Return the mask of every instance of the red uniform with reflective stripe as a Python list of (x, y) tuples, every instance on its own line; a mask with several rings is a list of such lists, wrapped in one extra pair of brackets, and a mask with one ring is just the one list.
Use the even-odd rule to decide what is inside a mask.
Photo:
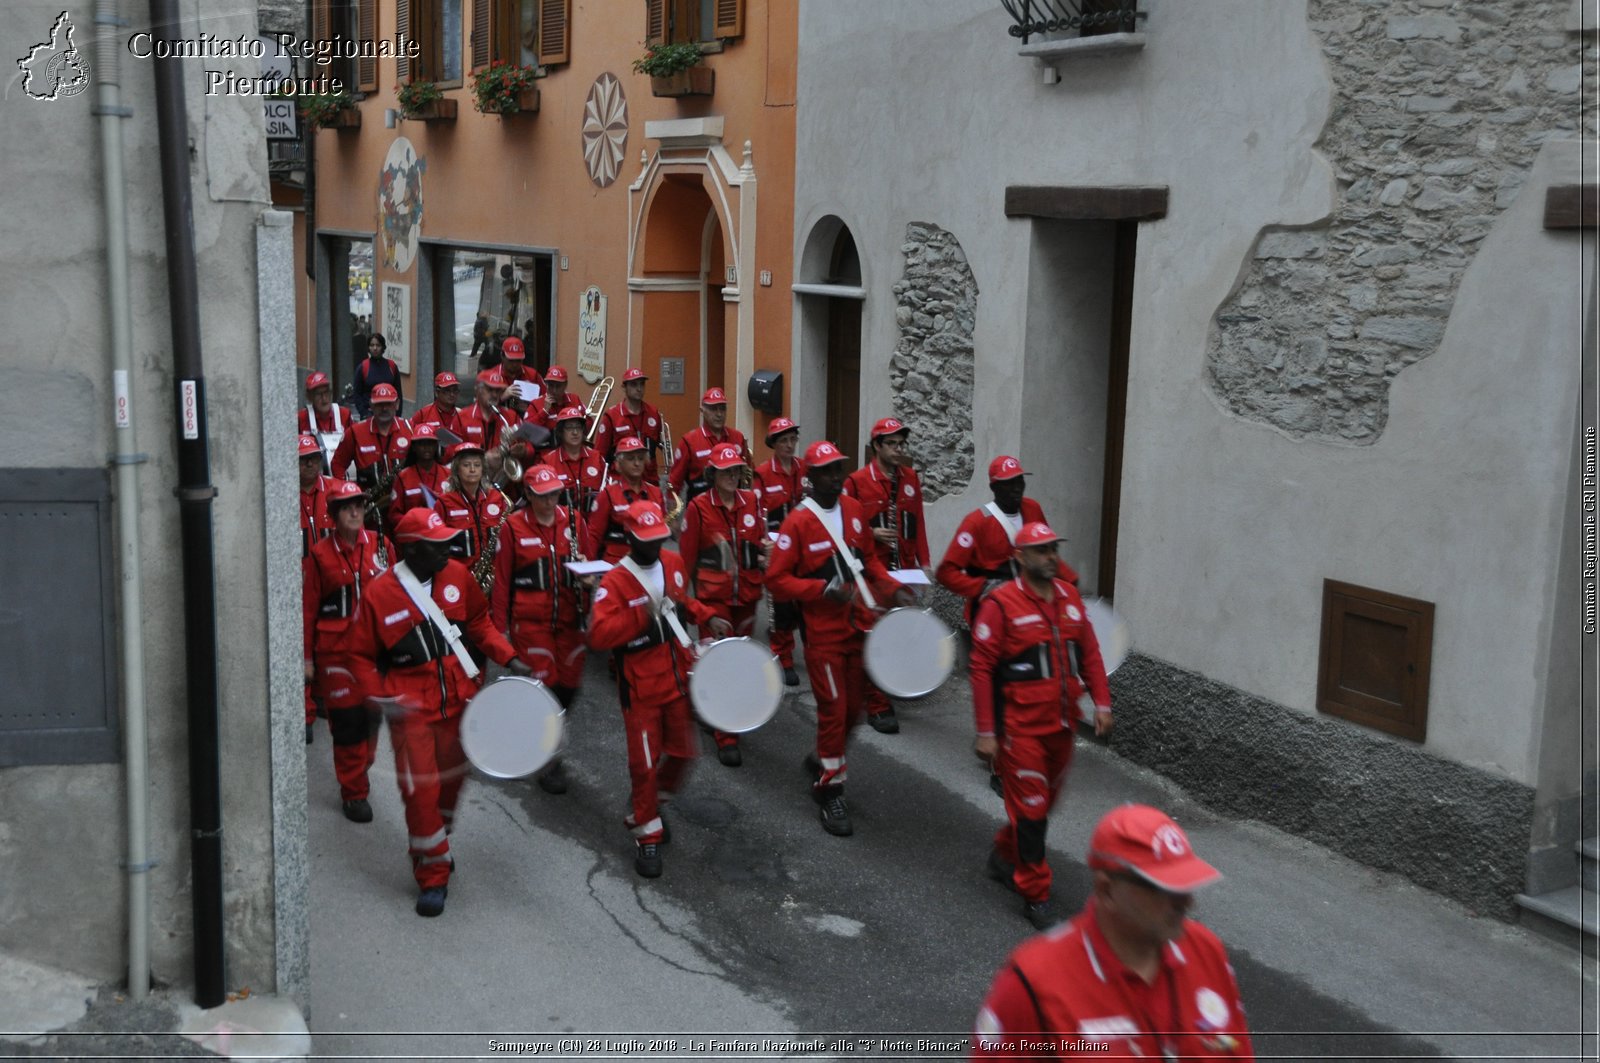
[(500, 490), (480, 484), (476, 492), (470, 498), (460, 490), (448, 492), (440, 497), (434, 508), (446, 525), (467, 531), (463, 556), (457, 556), (456, 547), (452, 545), (452, 556), (466, 564), (469, 569), (477, 563), (487, 542), (489, 531), (498, 526), (510, 511), (510, 502)]
[(461, 437), (466, 438), (462, 428), (462, 411), (456, 407), (444, 412), (435, 401), (414, 412), (410, 419), (413, 426), (428, 423), (439, 425)]
[(464, 440), (472, 442), (487, 450), (497, 445), (502, 432), (516, 426), (521, 420), (517, 413), (508, 407), (500, 407), (488, 413), (475, 403), (461, 412), (459, 434)]
[(449, 479), (451, 469), (446, 465), (436, 461), (432, 469), (426, 470), (415, 464), (400, 471), (392, 490), (393, 501), (388, 518), (395, 523), (407, 511), (418, 508), (433, 509), (444, 493), (444, 485)]
[(639, 413), (629, 412), (625, 400), (611, 407), (600, 416), (593, 442), (595, 447), (609, 463), (614, 457), (616, 445), (629, 436), (638, 436), (647, 448), (647, 460), (643, 476), (648, 481), (659, 482), (658, 454), (660, 449), (662, 422), (659, 410), (649, 402), (642, 402)]
[(1159, 970), (1150, 984), (1123, 964), (1108, 945), (1095, 920), (1096, 902), (1092, 899), (1083, 912), (1057, 929), (1030, 939), (1017, 948), (995, 978), (976, 1021), (971, 1059), (1045, 1060), (1135, 1058), (1163, 1059), (1255, 1059), (1236, 980), (1224, 948), (1214, 933), (1194, 920), (1185, 920), (1182, 935), (1161, 948)]
[[(1036, 676), (1002, 684), (1003, 693), (1003, 731), (1019, 734), (1047, 734), (1070, 726), (1077, 713), (1076, 701), (1087, 687), (1097, 707), (1109, 708), (1111, 697), (1097, 641), (1077, 590), (1060, 578), (1054, 579), (1054, 600), (1046, 603), (1019, 577), (997, 588), (980, 604), (973, 630), (970, 676), (978, 735), (997, 734), (994, 704), (997, 674), (1004, 671), (1003, 663), (1037, 647), (1038, 666), (1023, 674)], [(1068, 654), (1068, 645), (1077, 646), (1077, 675)]]
[(313, 544), (331, 534), (334, 526), (326, 506), (326, 492), (336, 482), (329, 477), (319, 475), (315, 485), (309, 490), (301, 490), (299, 494), (300, 510), (300, 526), (302, 533), (302, 557), (308, 557)]
[(377, 433), (371, 420), (355, 423), (345, 434), (333, 456), (332, 469), (335, 478), (347, 478), (347, 472), (353, 466), (356, 471), (356, 479), (368, 486), (386, 475), (390, 467), (402, 463), (410, 442), (410, 427), (404, 419), (395, 418), (388, 433)]
[[(755, 491), (736, 490), (733, 508), (723, 506), (714, 488), (696, 497), (687, 507), (677, 547), (681, 557), (692, 567), (696, 598), (713, 606), (736, 627), (736, 634), (748, 635), (755, 605), (763, 596), (764, 570), (757, 564), (746, 564), (758, 559), (760, 545), (767, 540), (766, 520)], [(721, 544), (730, 544), (725, 551)]]
[[(926, 567), (929, 563), (920, 479), (914, 469), (904, 465), (898, 469), (898, 487), (880, 470), (876, 461), (869, 461), (866, 466), (850, 474), (844, 483), (844, 493), (859, 501), (869, 525), (887, 527), (893, 493), (897, 492), (897, 511), (900, 520), (898, 562), (900, 568)], [(890, 550), (873, 540), (873, 549), (887, 567), (891, 561)]]
[[(566, 564), (574, 559), (569, 532), (571, 525), (567, 509), (557, 506), (552, 524), (542, 525), (529, 509), (518, 511), (507, 521), (498, 539), (491, 599), (491, 614), (496, 630), (509, 631), (510, 642), (538, 679), (548, 685), (577, 687), (581, 684), (585, 645), (579, 614), (577, 589)], [(587, 557), (592, 556), (587, 527), (581, 520), (577, 524), (577, 550)]]
[(666, 510), (661, 491), (655, 484), (641, 480), (640, 487), (631, 487), (613, 477), (608, 483), (605, 490), (597, 494), (588, 519), (591, 543), (598, 549), (603, 549), (603, 556), (599, 559), (614, 563), (629, 552), (623, 521), (634, 502), (649, 501)]
[(564, 486), (564, 504), (577, 504), (580, 514), (588, 514), (592, 507), (593, 498), (605, 476), (605, 463), (597, 449), (585, 446), (576, 458), (569, 457), (563, 447), (558, 447), (543, 456), (542, 463), (556, 470), (561, 474)]
[(717, 445), (730, 444), (737, 446), (744, 461), (748, 464), (751, 458), (745, 438), (737, 429), (725, 427), (721, 432), (715, 432), (702, 425), (686, 433), (677, 443), (669, 476), (669, 485), (682, 496), (687, 485), (696, 482), (708, 485), (709, 463), (713, 451)]
[[(1014, 552), (1008, 529), (985, 508), (978, 508), (963, 519), (936, 571), (937, 582), (968, 601), (967, 614), (969, 625), (979, 597), (990, 580), (1008, 580), (1016, 575), (1011, 564)], [(1033, 499), (1023, 497), (1018, 514), (1023, 524), (1046, 521), (1041, 508)]]
[(805, 497), (805, 466), (799, 458), (792, 459), (790, 471), (786, 471), (781, 468), (776, 457), (756, 467), (753, 481), (771, 529), (775, 531), (792, 507)]

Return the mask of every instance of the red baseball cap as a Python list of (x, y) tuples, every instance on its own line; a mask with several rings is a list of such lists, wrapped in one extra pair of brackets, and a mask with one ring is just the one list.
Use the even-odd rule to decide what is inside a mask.
[(805, 452), (804, 461), (807, 466), (814, 468), (845, 460), (845, 455), (833, 444), (825, 440), (819, 440), (811, 444)]
[(550, 418), (552, 424), (559, 426), (562, 422), (574, 420), (587, 422), (587, 412), (585, 406), (578, 404), (570, 404), (553, 413)]
[(327, 373), (316, 371), (308, 375), (305, 382), (305, 390), (309, 392), (321, 387), (331, 387), (331, 381)]
[(407, 511), (399, 520), (395, 530), (394, 537), (397, 542), (406, 543), (419, 541), (444, 542), (454, 538), (462, 532), (458, 529), (451, 528), (432, 510), (418, 508)]
[(1063, 541), (1064, 537), (1058, 535), (1044, 522), (1035, 521), (1025, 524), (1015, 537), (1014, 546), (1018, 548), (1042, 545)]
[(424, 422), (413, 427), (411, 438), (411, 443), (426, 442), (437, 442), (437, 425), (432, 422)]
[(627, 532), (634, 538), (641, 541), (655, 541), (669, 537), (670, 533), (660, 506), (653, 502), (641, 501), (630, 506), (626, 519)]
[(615, 453), (619, 454), (627, 452), (633, 452), (644, 451), (646, 448), (642, 439), (635, 435), (630, 435), (620, 440), (615, 449)]
[(622, 383), (627, 383), (636, 380), (645, 380), (649, 377), (639, 368), (636, 367), (627, 369), (622, 378)]
[(455, 386), (459, 386), (459, 378), (452, 372), (445, 371), (437, 373), (434, 379), (434, 387), (437, 389)]
[(724, 470), (743, 466), (745, 462), (738, 446), (732, 444), (724, 443), (715, 447), (709, 463), (713, 469)]
[(891, 417), (878, 420), (874, 425), (870, 434), (870, 441), (874, 442), (881, 437), (904, 433), (909, 434), (911, 429), (895, 418)]
[(370, 394), (370, 403), (398, 402), (399, 395), (396, 389), (391, 385), (385, 383), (374, 386)]
[(501, 348), (502, 357), (509, 360), (524, 360), (526, 356), (523, 341), (515, 337), (509, 337), (502, 341)]
[(799, 424), (785, 417), (778, 417), (769, 423), (765, 436), (765, 441), (770, 444), (773, 439), (786, 432), (793, 431), (798, 432)]
[(568, 376), (567, 371), (561, 366), (555, 365), (550, 367), (544, 374), (544, 378), (546, 382), (568, 382)]
[(563, 490), (564, 480), (560, 473), (551, 466), (541, 464), (530, 467), (524, 474), (522, 483), (535, 494), (540, 495), (554, 494)]
[(727, 400), (722, 388), (718, 387), (712, 387), (707, 390), (702, 397), (701, 404), (705, 406), (720, 405), (727, 405)]
[(477, 454), (481, 456), (485, 453), (485, 449), (480, 443), (470, 440), (464, 440), (449, 448), (446, 455), (447, 459), (452, 462), (457, 458), (466, 454)]
[(298, 457), (305, 457), (311, 455), (320, 455), (322, 450), (315, 436), (308, 434), (299, 434), (298, 439)]
[(1015, 457), (1003, 455), (992, 460), (989, 466), (989, 479), (991, 483), (998, 482), (1027, 475), (1020, 463)]
[(477, 374), (476, 381), (497, 390), (504, 389), (507, 385), (507, 380), (497, 367), (481, 371)]
[(1129, 871), (1159, 889), (1172, 893), (1188, 893), (1222, 879), (1221, 872), (1195, 855), (1186, 835), (1170, 817), (1155, 807), (1136, 804), (1124, 804), (1107, 813), (1098, 823), (1091, 837), (1087, 864), (1092, 870)]
[(354, 481), (339, 480), (327, 492), (325, 496), (327, 511), (331, 516), (340, 505), (357, 500), (365, 501), (365, 493)]

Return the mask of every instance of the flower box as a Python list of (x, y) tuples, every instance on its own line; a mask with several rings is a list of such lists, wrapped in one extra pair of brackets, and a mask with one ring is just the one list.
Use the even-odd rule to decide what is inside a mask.
[(451, 99), (441, 99), (421, 105), (414, 113), (406, 116), (428, 122), (453, 122), (457, 119), (458, 101)]
[(541, 98), (540, 91), (536, 86), (518, 91), (517, 96), (518, 110), (510, 114), (535, 114), (539, 111)]
[(695, 66), (668, 76), (652, 76), (651, 81), (652, 94), (657, 97), (675, 98), (697, 96), (713, 96), (715, 71), (709, 67)]
[(350, 106), (341, 110), (334, 114), (323, 124), (321, 128), (340, 130), (361, 128), (361, 111)]

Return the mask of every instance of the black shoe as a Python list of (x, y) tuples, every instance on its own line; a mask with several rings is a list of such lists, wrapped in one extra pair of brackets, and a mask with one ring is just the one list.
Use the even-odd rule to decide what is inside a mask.
[(788, 687), (799, 687), (799, 678), (795, 669), (791, 667), (788, 667), (783, 669), (784, 675), (784, 685)]
[(658, 843), (639, 843), (637, 847), (635, 862), (635, 870), (641, 877), (654, 878), (661, 876), (663, 869), (663, 863)]
[(416, 902), (415, 911), (420, 916), (431, 918), (439, 915), (443, 912), (447, 895), (447, 887), (440, 886), (426, 889), (421, 892)]
[(315, 733), (315, 723), (307, 723), (305, 731), (305, 743), (309, 745), (314, 743)]
[(1003, 884), (1009, 889), (1015, 891), (1014, 867), (1006, 862), (997, 851), (991, 849), (986, 866), (986, 873), (992, 879)]
[(991, 771), (989, 781), (990, 789), (997, 795), (1004, 797), (1003, 784), (1001, 778), (997, 773)]
[(823, 802), (820, 809), (821, 822), (827, 832), (836, 836), (849, 836), (853, 834), (853, 828), (843, 796), (835, 796)]
[(542, 774), (537, 777), (537, 784), (544, 792), (554, 795), (565, 794), (568, 789), (569, 781), (561, 761), (557, 761)]
[(1042, 931), (1049, 930), (1061, 921), (1049, 899), (1043, 901), (1035, 902), (1025, 900), (1023, 908), (1025, 917), (1035, 929)]
[(720, 763), (729, 767), (739, 767), (742, 763), (742, 754), (738, 745), (723, 745), (718, 747), (717, 754)]
[(880, 713), (869, 715), (868, 721), (874, 730), (883, 734), (898, 734), (900, 729), (898, 721), (893, 709), (891, 708)]
[(372, 821), (374, 817), (370, 804), (366, 799), (345, 800), (342, 806), (345, 817), (352, 822), (359, 823), (367, 823)]

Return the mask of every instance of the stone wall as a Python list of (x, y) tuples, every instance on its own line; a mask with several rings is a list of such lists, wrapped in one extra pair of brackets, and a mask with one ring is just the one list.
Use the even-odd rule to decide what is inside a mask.
[(974, 371), (974, 332), (978, 286), (956, 236), (929, 222), (911, 222), (906, 229), (904, 274), (893, 286), (900, 339), (889, 365), (895, 415), (912, 429), (911, 446), (927, 502), (966, 489), (974, 471), (972, 412)]
[(1208, 344), (1208, 383), (1231, 411), (1298, 436), (1361, 446), (1376, 441), (1387, 423), (1389, 382), (1405, 368), (1436, 351), (1461, 277), (1497, 216), (1512, 202), (1544, 140), (1577, 135), (1580, 99), (1594, 99), (1593, 64), (1586, 76), (1581, 59), (1593, 42), (1565, 29), (1568, 5), (1558, 0), (1509, 0), (1475, 3), (1441, 0), (1310, 0), (1310, 18), (1336, 85), (1332, 112), (1318, 144), (1335, 168), (1341, 195), (1330, 216), (1310, 230), (1269, 227), (1259, 235), (1239, 287), (1217, 313)]
[(284, 32), (294, 33), (298, 37), (304, 37), (307, 32), (306, 0), (259, 0), (257, 7), (257, 22), (261, 33)]

